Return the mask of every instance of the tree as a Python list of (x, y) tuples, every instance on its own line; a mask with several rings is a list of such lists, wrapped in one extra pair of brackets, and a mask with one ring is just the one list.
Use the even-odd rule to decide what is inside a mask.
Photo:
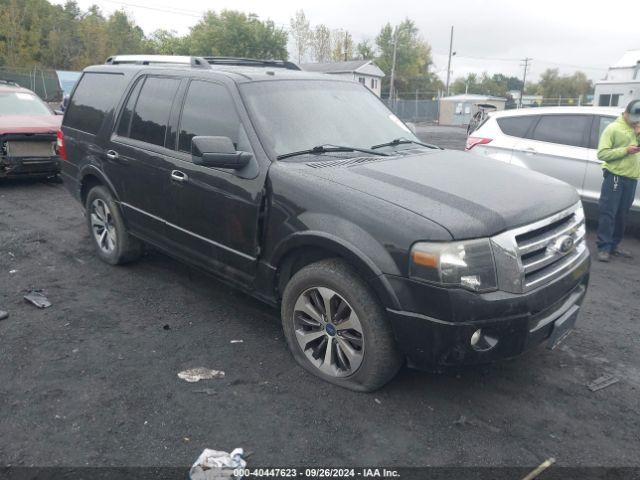
[(554, 69), (547, 69), (541, 74), (540, 79), (536, 87), (536, 93), (546, 98), (557, 98), (562, 97), (569, 98), (573, 98), (588, 94), (593, 91), (593, 84), (583, 72), (576, 71), (571, 75), (560, 76), (558, 68)]
[(287, 33), (278, 27), (270, 20), (262, 21), (255, 15), (231, 10), (223, 10), (220, 14), (210, 11), (205, 14), (202, 20), (192, 27), (189, 36), (185, 39), (186, 45), (185, 50), (192, 55), (232, 56), (262, 58), (287, 59)]
[(346, 61), (352, 59), (354, 56), (354, 44), (352, 36), (348, 31), (341, 29), (336, 29), (331, 32), (331, 42), (332, 46), (331, 53), (331, 59), (335, 62)]
[(105, 32), (108, 39), (107, 46), (109, 55), (144, 53), (145, 38), (143, 30), (122, 10), (117, 10), (108, 18), (105, 24)]
[(357, 44), (356, 49), (356, 55), (358, 59), (365, 60), (370, 60), (374, 59), (375, 55), (374, 47), (369, 40), (363, 40)]
[(329, 62), (332, 56), (331, 33), (330, 29), (325, 24), (319, 24), (314, 28), (311, 43), (314, 60), (317, 62)]
[[(432, 63), (431, 48), (429, 44), (420, 37), (419, 30), (411, 19), (406, 19), (397, 27), (397, 44), (395, 78), (395, 88), (398, 93), (413, 94), (416, 90), (426, 92), (434, 93), (442, 88), (442, 81), (434, 74), (428, 71)], [(378, 55), (375, 60), (377, 65), (388, 75), (383, 78), (382, 91), (388, 93), (390, 72), (392, 65), (394, 34), (394, 29), (388, 22), (381, 30), (376, 39), (376, 44), (378, 48)]]
[(290, 19), (290, 26), (291, 28), (290, 33), (293, 39), (297, 62), (301, 63), (308, 51), (312, 40), (312, 33), (309, 20), (307, 19), (303, 10), (297, 10), (294, 17)]
[(146, 40), (146, 50), (150, 51), (156, 54), (169, 55), (184, 55), (188, 54), (188, 47), (186, 37), (179, 37), (174, 30), (157, 29)]

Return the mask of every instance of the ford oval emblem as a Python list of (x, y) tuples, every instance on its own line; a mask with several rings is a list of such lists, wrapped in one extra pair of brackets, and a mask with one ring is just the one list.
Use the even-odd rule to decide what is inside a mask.
[(558, 253), (564, 255), (568, 254), (575, 246), (575, 242), (573, 237), (569, 235), (562, 235), (553, 241), (549, 243), (547, 247), (550, 251)]

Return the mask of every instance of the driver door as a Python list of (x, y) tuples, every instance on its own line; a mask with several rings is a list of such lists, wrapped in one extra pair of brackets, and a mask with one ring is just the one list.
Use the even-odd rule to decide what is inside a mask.
[(255, 157), (243, 170), (221, 169), (197, 165), (192, 162), (191, 149), (191, 139), (195, 136), (222, 136), (230, 138), (237, 150), (253, 152), (231, 95), (224, 85), (206, 80), (192, 79), (187, 88), (178, 122), (177, 145), (170, 174), (168, 191), (172, 209), (168, 223), (168, 237), (175, 251), (215, 272), (223, 272), (225, 276), (246, 284), (254, 277), (258, 250), (258, 219), (265, 176), (260, 172)]

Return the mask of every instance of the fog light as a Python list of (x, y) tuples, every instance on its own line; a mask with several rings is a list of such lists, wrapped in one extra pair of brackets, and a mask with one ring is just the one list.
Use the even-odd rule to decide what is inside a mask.
[(477, 351), (483, 352), (488, 351), (494, 348), (498, 344), (498, 339), (490, 335), (484, 333), (482, 329), (478, 329), (470, 336), (470, 343), (471, 347)]

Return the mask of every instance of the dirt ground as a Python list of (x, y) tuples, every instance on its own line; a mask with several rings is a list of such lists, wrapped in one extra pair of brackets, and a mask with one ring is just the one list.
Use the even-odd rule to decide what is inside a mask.
[[(0, 184), (0, 308), (11, 315), (0, 323), (0, 465), (31, 466), (188, 466), (205, 447), (226, 450), (239, 446), (252, 453), (249, 464), (258, 465), (534, 466), (551, 456), (564, 466), (640, 466), (640, 241), (630, 237), (625, 245), (636, 254), (636, 260), (593, 264), (591, 285), (575, 332), (554, 352), (540, 346), (522, 357), (493, 365), (435, 373), (404, 370), (388, 386), (373, 394), (357, 394), (327, 384), (297, 368), (284, 343), (277, 312), (160, 253), (151, 253), (135, 264), (117, 268), (102, 263), (93, 252), (80, 207), (59, 183), (9, 181)], [(178, 371), (200, 366), (226, 371), (226, 377), (192, 384), (177, 378)], [(40, 311), (22, 298), (32, 288), (43, 289), (53, 305)], [(619, 382), (595, 393), (585, 385), (606, 373), (618, 376)], [(588, 238), (593, 251), (593, 231)]]

